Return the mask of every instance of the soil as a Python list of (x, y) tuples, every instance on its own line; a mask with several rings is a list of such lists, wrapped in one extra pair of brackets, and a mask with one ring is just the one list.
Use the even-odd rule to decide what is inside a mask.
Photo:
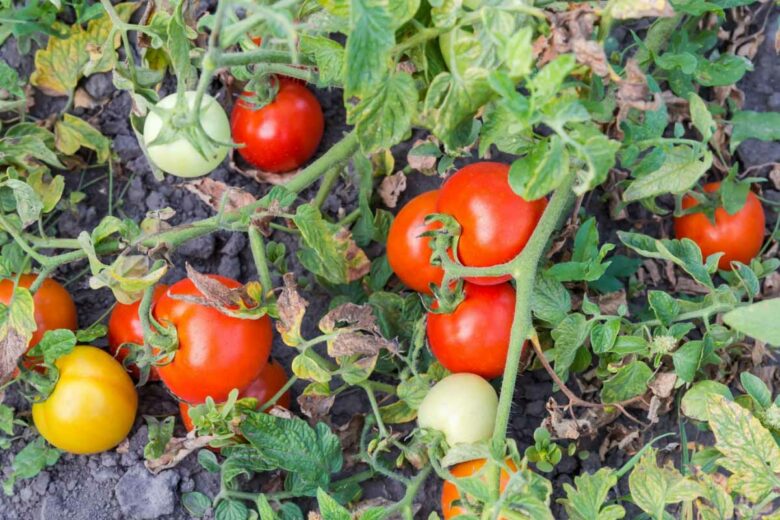
[[(143, 448), (148, 436), (143, 415), (164, 416), (178, 413), (176, 402), (157, 382), (140, 389), (140, 411), (126, 448), (91, 456), (63, 455), (59, 463), (30, 480), (17, 482), (14, 496), (0, 496), (0, 519), (81, 520), (114, 519), (188, 519), (179, 499), (182, 493), (197, 490), (213, 497), (219, 489), (218, 477), (201, 469), (193, 455), (175, 468), (153, 477), (143, 466)], [(131, 101), (127, 94), (115, 90), (108, 74), (98, 74), (82, 82), (83, 88), (102, 105), (89, 111), (75, 110), (111, 138), (122, 167), (114, 181), (115, 192), (124, 194), (114, 213), (139, 221), (149, 211), (170, 207), (176, 210), (173, 225), (209, 217), (212, 211), (181, 186), (182, 180), (168, 176), (162, 183), (155, 180), (128, 124)], [(244, 281), (256, 276), (246, 237), (240, 233), (222, 232), (190, 241), (172, 255), (172, 267), (165, 280), (170, 283), (184, 277), (184, 265), (188, 262), (201, 272), (214, 272)], [(545, 404), (552, 394), (552, 383), (542, 370), (521, 374), (513, 406), (510, 433), (522, 451), (547, 414)], [(57, 219), (57, 235), (74, 238), (81, 230), (93, 228), (108, 211), (107, 181), (101, 179), (108, 173), (99, 168), (67, 175), (68, 189), (84, 191), (87, 195), (76, 211)], [(780, 110), (780, 60), (773, 49), (778, 23), (777, 8), (756, 61), (756, 68), (740, 85), (745, 92), (746, 107), (755, 110)], [(614, 429), (632, 424), (621, 419), (592, 439), (580, 443), (579, 450), (590, 452), (586, 460), (566, 455), (550, 476), (557, 493), (581, 471), (593, 472), (603, 464), (617, 467), (627, 460), (624, 450), (611, 450), (602, 462), (597, 452), (603, 441)], [(114, 301), (108, 290), (90, 290), (82, 263), (59, 270), (56, 278), (66, 282), (78, 305), (80, 326), (85, 327), (101, 317)], [(636, 208), (630, 218), (619, 220), (610, 218), (606, 195), (597, 191), (585, 201), (587, 213), (598, 217), (602, 240), (616, 242), (615, 231), (641, 225), (647, 233), (669, 234), (659, 220)], [(316, 92), (326, 114), (326, 132), (319, 153), (328, 149), (347, 131), (340, 90)], [(333, 188), (324, 205), (324, 212), (335, 217), (349, 212), (357, 206), (355, 181), (348, 173)], [(746, 166), (780, 160), (780, 143), (747, 142), (740, 148), (740, 157)], [(341, 425), (354, 415), (368, 412), (368, 403), (358, 393), (349, 393), (339, 399), (332, 418), (333, 424)], [(227, 161), (209, 176), (259, 195), (270, 189), (230, 170)], [(0, 57), (20, 72), (20, 76), (28, 77), (33, 67), (31, 53), (20, 55), (12, 38), (0, 50)], [(313, 335), (316, 320), (326, 309), (329, 295), (315, 288), (305, 293), (310, 305), (304, 334)], [(419, 496), (419, 519), (438, 508), (440, 482), (431, 478)], [(51, 98), (36, 90), (33, 117), (44, 119), (64, 107), (64, 98)], [(365, 496), (397, 499), (403, 491), (397, 484), (377, 479), (366, 484)], [(415, 194), (436, 187), (442, 180), (413, 173), (399, 206)], [(679, 431), (675, 413), (669, 413), (650, 429), (640, 433), (639, 444), (667, 431)], [(13, 455), (28, 442), (24, 438), (0, 454), (3, 479), (7, 476)], [(292, 352), (276, 338), (272, 354), (288, 367)], [(404, 167), (408, 144), (394, 151), (397, 167)], [(24, 410), (24, 401), (11, 390), (5, 402)], [(764, 189), (766, 198), (780, 201), (780, 193), (769, 182)], [(278, 232), (272, 239), (283, 242), (294, 251), (295, 241)], [(659, 447), (675, 448), (675, 438), (661, 440)], [(215, 87), (214, 93), (226, 106), (225, 91)], [(554, 511), (559, 519), (565, 516), (557, 504)], [(628, 492), (625, 481), (618, 487), (621, 494)], [(287, 259), (297, 271), (293, 253)]]

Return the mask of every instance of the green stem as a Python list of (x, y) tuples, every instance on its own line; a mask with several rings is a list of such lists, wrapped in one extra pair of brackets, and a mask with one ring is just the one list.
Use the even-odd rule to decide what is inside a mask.
[(268, 295), (271, 295), (273, 290), (273, 284), (268, 264), (264, 239), (258, 228), (253, 225), (249, 225), (248, 232), (249, 242), (255, 265), (262, 287), (264, 298)]
[(405, 519), (413, 520), (413, 506), (414, 500), (423, 484), (427, 479), (432, 470), (431, 466), (427, 466), (418, 473), (408, 484), (403, 499), (390, 507), (387, 511), (386, 517), (390, 517), (395, 513), (402, 512)]
[(261, 48), (244, 52), (235, 52), (225, 53), (219, 56), (218, 61), (219, 65), (224, 67), (241, 66), (264, 62), (265, 63), (288, 63), (290, 59), (290, 54), (284, 51), (264, 49)]
[(263, 412), (268, 409), (275, 405), (282, 396), (292, 387), (294, 383), (298, 381), (298, 377), (296, 375), (292, 375), (287, 381), (283, 387), (277, 391), (274, 395), (259, 408), (259, 411)]
[(319, 79), (319, 74), (308, 68), (300, 68), (296, 66), (280, 63), (261, 63), (256, 66), (254, 70), (255, 74), (264, 75), (276, 74), (292, 78), (299, 79), (308, 83), (318, 83)]
[(49, 258), (37, 252), (22, 236), (11, 223), (6, 219), (4, 215), (0, 214), (0, 230), (7, 232), (26, 253), (36, 261), (43, 266), (46, 267), (50, 265)]
[(337, 168), (333, 168), (324, 174), (317, 193), (312, 203), (316, 208), (320, 208), (329, 194), (332, 187), (338, 177), (340, 170)]
[(361, 384), (360, 386), (364, 389), (367, 395), (373, 412), (376, 419), (377, 426), (382, 437), (388, 437), (388, 433), (383, 421), (381, 415), (374, 391), (371, 385), (367, 384)]
[[(673, 322), (683, 322), (698, 319), (705, 319), (711, 316), (732, 310), (743, 305), (738, 304), (734, 305), (724, 304), (715, 304), (698, 310), (680, 314), (673, 319)], [(634, 325), (638, 327), (643, 326), (657, 326), (662, 324), (659, 320), (654, 319), (635, 323)]]

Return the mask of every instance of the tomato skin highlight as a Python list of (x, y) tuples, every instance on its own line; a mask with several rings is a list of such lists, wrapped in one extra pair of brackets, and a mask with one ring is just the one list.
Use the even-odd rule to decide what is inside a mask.
[(419, 237), (421, 233), (442, 227), (439, 222), (427, 226), (424, 221), (427, 215), (435, 213), (439, 192), (435, 190), (417, 195), (404, 206), (395, 217), (389, 231), (387, 241), (387, 259), (394, 272), (407, 287), (421, 293), (431, 294), (430, 284), (440, 285), (444, 274), (441, 267), (432, 265), (430, 261), (432, 250), (429, 245), (431, 239), (427, 237)]
[(34, 423), (39, 432), (49, 443), (62, 450), (77, 454), (89, 454), (101, 452), (113, 448), (126, 438), (134, 422), (138, 399), (132, 380), (120, 363), (105, 351), (92, 346), (76, 346), (72, 352), (61, 357), (55, 363), (59, 371), (59, 378), (54, 390), (46, 401), (34, 403), (31, 409)]
[[(508, 183), (509, 165), (495, 162), (476, 162), (462, 168), (445, 181), (440, 190), (437, 212), (452, 215), (462, 227), (457, 250), (458, 257), (465, 266), (484, 267), (509, 262), (522, 251), (533, 232), (547, 205), (547, 200), (543, 198), (533, 201), (527, 201), (513, 192)], [(509, 280), (510, 275), (492, 278), (485, 277), (467, 278), (473, 283), (489, 285)]]
[(488, 440), (492, 436), (498, 405), (498, 396), (492, 386), (482, 377), (469, 373), (459, 373), (449, 375), (434, 385), (423, 400), (418, 410), (418, 423), (420, 427), (436, 429), (442, 432), (450, 446), (462, 443), (471, 443)]
[(427, 318), (427, 335), (430, 347), (437, 360), (446, 368), (454, 373), (471, 372), (487, 379), (492, 379), (503, 374), (508, 352), (516, 298), (515, 290), (510, 283), (487, 286), (467, 282), (464, 286), (465, 298), (451, 314), (437, 314), (429, 311)]
[[(129, 349), (120, 347), (124, 344), (131, 343), (143, 345), (143, 329), (139, 313), (141, 300), (130, 304), (117, 303), (111, 313), (108, 324), (108, 331), (107, 338), (110, 352), (121, 364), (129, 354)], [(159, 284), (154, 288), (152, 306), (156, 303), (169, 287), (164, 284)], [(159, 375), (156, 366), (151, 366), (148, 380), (159, 381)], [(126, 369), (137, 380), (140, 372), (136, 365), (131, 365)]]
[[(239, 154), (249, 163), (267, 172), (282, 173), (297, 169), (309, 160), (316, 152), (324, 132), (324, 116), (318, 100), (305, 85), (290, 78), (278, 77), (279, 89), (275, 99), (267, 105), (257, 110), (241, 98), (236, 101), (231, 116), (231, 127), (233, 139), (236, 143), (245, 145), (238, 148)], [(248, 91), (245, 96), (252, 95)]]
[[(174, 295), (203, 296), (188, 277), (174, 284), (159, 299), (153, 310), (154, 317), (162, 323), (172, 324), (177, 330), (179, 347), (172, 362), (158, 368), (160, 378), (172, 393), (181, 400), (194, 403), (204, 402), (208, 395), (218, 402), (226, 400), (232, 388), (244, 389), (259, 375), (267, 363), (272, 343), (272, 327), (268, 315), (255, 320), (230, 317), (215, 309), (197, 303), (177, 300)], [(240, 282), (218, 275), (208, 275), (229, 288), (241, 287)]]
[[(444, 481), (442, 488), (441, 503), (443, 519), (446, 520), (462, 515), (467, 514), (466, 510), (454, 504), (455, 500), (461, 500), (461, 495), (456, 485), (450, 481)], [(480, 471), (486, 463), (486, 459), (478, 459), (457, 464), (448, 470), (457, 478), (466, 478), (471, 476)], [(502, 468), (500, 476), (500, 491), (503, 492), (508, 484), (511, 476)], [(505, 462), (513, 472), (517, 472), (517, 467), (511, 459), (507, 459)], [(505, 517), (499, 517), (500, 520)]]
[[(765, 213), (760, 201), (753, 192), (749, 192), (744, 206), (735, 215), (729, 215), (724, 208), (718, 207), (715, 211), (715, 225), (710, 221), (704, 213), (694, 213), (674, 218), (675, 235), (677, 239), (689, 238), (698, 244), (705, 260), (709, 255), (720, 252), (724, 253), (717, 264), (720, 270), (732, 270), (731, 262), (738, 261), (747, 265), (758, 254), (762, 247), (765, 230)], [(688, 209), (699, 204), (694, 197), (687, 195), (682, 200), (683, 209)], [(716, 192), (720, 186), (719, 181), (703, 185), (704, 190), (709, 193)]]
[[(258, 409), (275, 395), (278, 391), (282, 389), (289, 379), (283, 366), (276, 359), (271, 359), (258, 377), (247, 387), (239, 394), (239, 398), (251, 397), (257, 399), (258, 403)], [(188, 432), (194, 430), (194, 425), (189, 415), (190, 404), (181, 401), (179, 405), (182, 421)], [(276, 404), (285, 408), (289, 409), (291, 405), (291, 396), (288, 390), (278, 400)]]
[[(209, 173), (217, 167), (227, 155), (229, 148), (225, 146), (215, 146), (208, 157), (203, 157), (185, 137), (181, 136), (168, 143), (150, 145), (159, 135), (164, 124), (162, 117), (150, 111), (144, 123), (143, 136), (149, 157), (158, 168), (171, 175), (186, 178), (200, 177)], [(225, 111), (214, 98), (206, 94), (201, 102), (200, 121), (206, 134), (216, 141), (226, 143), (230, 143), (230, 126)], [(173, 93), (157, 103), (157, 107), (170, 110), (176, 105), (177, 93)], [(190, 109), (194, 108), (195, 96), (195, 91), (186, 91), (185, 97)]]
[[(28, 346), (28, 350), (39, 343), (45, 333), (50, 330), (63, 329), (76, 330), (78, 326), (76, 306), (67, 290), (63, 286), (53, 279), (47, 277), (33, 296), (34, 310), (34, 316), (37, 328), (33, 334)], [(1, 279), (0, 284), (0, 302), (7, 305), (10, 303), (14, 289), (14, 279)], [(37, 278), (37, 274), (24, 274), (19, 277), (18, 287), (29, 288)]]

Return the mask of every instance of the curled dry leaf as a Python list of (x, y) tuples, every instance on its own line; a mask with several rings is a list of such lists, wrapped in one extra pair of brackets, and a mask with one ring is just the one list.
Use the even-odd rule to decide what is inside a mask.
[[(581, 4), (566, 11), (547, 13), (551, 28), (551, 34), (543, 43), (540, 38), (535, 42), (533, 51), (535, 55), (539, 55), (539, 67), (555, 59), (558, 55), (573, 52), (578, 62), (591, 66), (590, 61), (601, 64), (596, 66), (608, 69), (605, 55), (603, 59), (598, 54), (603, 54), (603, 50), (597, 52), (591, 44), (587, 43), (594, 31), (594, 27), (597, 17), (592, 7), (585, 4)], [(579, 52), (575, 50), (575, 46), (580, 48)]]
[(73, 100), (73, 104), (74, 108), (83, 108), (89, 110), (94, 108), (98, 106), (98, 102), (82, 87), (76, 89)]
[(229, 165), (230, 169), (240, 174), (245, 177), (252, 179), (259, 183), (268, 183), (274, 185), (283, 185), (289, 182), (292, 178), (296, 176), (300, 170), (296, 170), (288, 173), (277, 173), (267, 172), (262, 170), (250, 168), (245, 169), (240, 167), (235, 163), (234, 156), (235, 156), (234, 151), (231, 151)]
[(612, 315), (617, 314), (618, 308), (622, 305), (627, 307), (627, 297), (625, 289), (621, 289), (621, 290), (597, 296), (597, 303), (602, 313)]
[(578, 39), (572, 43), (572, 49), (578, 62), (587, 66), (597, 75), (606, 78), (610, 77), (611, 68), (609, 66), (606, 55), (602, 46), (597, 41)]
[(387, 208), (395, 208), (397, 204), (399, 196), (405, 191), (407, 185), (405, 173), (401, 172), (398, 172), (394, 174), (383, 178), (378, 189), (379, 196)]
[(286, 273), (283, 277), (283, 282), (284, 286), (277, 300), (277, 306), (278, 318), (276, 321), (276, 327), (286, 345), (291, 346), (297, 346), (302, 340), (300, 329), (301, 325), (308, 303), (298, 292), (294, 273)]
[(356, 355), (376, 356), (382, 348), (394, 353), (398, 352), (397, 345), (393, 342), (382, 337), (376, 322), (376, 319), (370, 306), (351, 303), (346, 303), (327, 313), (320, 321), (319, 327), (324, 333), (341, 332), (334, 339), (328, 342), (328, 354), (333, 357)]
[(268, 414), (279, 418), (286, 419), (292, 419), (296, 417), (296, 415), (288, 409), (277, 405), (275, 405), (266, 411)]
[(629, 59), (626, 64), (625, 71), (625, 77), (620, 79), (616, 95), (616, 99), (618, 107), (618, 113), (616, 117), (616, 126), (619, 132), (620, 123), (625, 120), (631, 109), (636, 109), (642, 111), (650, 111), (658, 109), (661, 101), (657, 93), (652, 96), (652, 101), (647, 98), (650, 95), (646, 77), (637, 63), (635, 59)]
[(330, 411), (335, 401), (335, 395), (324, 395), (313, 393), (303, 394), (298, 396), (297, 401), (302, 413), (311, 419), (312, 422), (319, 422), (327, 419)]
[(201, 179), (184, 184), (184, 188), (188, 191), (194, 194), (203, 202), (216, 211), (224, 210), (227, 211), (234, 211), (255, 202), (256, 198), (249, 193), (243, 190), (229, 186), (222, 182), (205, 177)]
[(637, 429), (631, 428), (619, 423), (609, 427), (607, 433), (598, 450), (600, 459), (604, 463), (607, 453), (615, 448), (625, 452), (629, 456), (635, 454), (643, 446), (641, 434)]
[(171, 295), (175, 299), (190, 302), (216, 309), (226, 315), (246, 319), (258, 319), (266, 315), (266, 309), (260, 302), (262, 295), (262, 288), (258, 282), (250, 282), (245, 285), (235, 288), (228, 288), (219, 281), (211, 277), (198, 272), (187, 262), (186, 267), (187, 274), (197, 289), (201, 292), (202, 296), (179, 295)]
[(342, 228), (333, 236), (337, 242), (346, 243), (347, 247), (345, 253), (345, 258), (347, 262), (347, 282), (353, 282), (362, 278), (370, 272), (371, 262), (365, 253), (355, 242), (352, 237), (352, 233), (346, 228)]
[(774, 163), (771, 170), (769, 174), (769, 178), (772, 182), (773, 185), (776, 190), (780, 190), (780, 163)]
[(365, 415), (361, 414), (356, 414), (345, 424), (336, 428), (335, 432), (341, 441), (342, 449), (345, 455), (345, 468), (351, 467), (361, 462), (360, 455), (360, 440), (365, 422)]
[(549, 415), (544, 420), (541, 426), (547, 429), (557, 439), (563, 439), (576, 440), (583, 437), (594, 437), (602, 427), (614, 421), (620, 415), (617, 410), (608, 411), (604, 408), (585, 408), (580, 415), (573, 418), (568, 407), (558, 404), (554, 398), (549, 397), (546, 407)]
[(161, 457), (154, 459), (149, 459), (144, 462), (145, 467), (153, 474), (157, 474), (164, 470), (175, 467), (191, 453), (207, 446), (216, 436), (205, 436), (195, 437), (193, 432), (187, 436), (187, 437), (181, 438), (172, 437), (165, 447), (165, 451)]
[(674, 10), (667, 0), (621, 0), (613, 3), (609, 14), (615, 19), (633, 19), (649, 17), (670, 17), (675, 15)]
[(29, 339), (12, 327), (3, 327), (4, 331), (0, 331), (1, 336), (0, 339), (0, 384), (4, 383), (10, 379), (15, 371), (19, 360), (24, 354), (27, 349)]
[[(426, 175), (434, 175), (436, 172), (437, 157), (433, 155), (419, 155), (410, 153), (407, 156), (407, 164), (413, 169), (417, 170)], [(420, 146), (430, 142), (436, 143), (435, 138), (431, 137), (425, 140), (419, 139), (415, 141), (411, 149), (412, 150)]]
[(669, 372), (659, 373), (655, 378), (648, 386), (652, 393), (660, 398), (669, 398), (672, 394), (677, 378), (676, 374)]

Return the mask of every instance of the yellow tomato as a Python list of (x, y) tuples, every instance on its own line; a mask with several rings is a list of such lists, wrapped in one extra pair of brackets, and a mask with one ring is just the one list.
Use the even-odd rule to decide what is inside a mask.
[(137, 408), (137, 394), (131, 378), (119, 362), (103, 350), (89, 346), (76, 346), (73, 351), (57, 360), (56, 365), (59, 371), (59, 379), (53, 391), (47, 400), (33, 405), (32, 412), (34, 423), (41, 435), (51, 444), (65, 451), (78, 454), (89, 454), (108, 450), (118, 445), (128, 434), (133, 424)]

